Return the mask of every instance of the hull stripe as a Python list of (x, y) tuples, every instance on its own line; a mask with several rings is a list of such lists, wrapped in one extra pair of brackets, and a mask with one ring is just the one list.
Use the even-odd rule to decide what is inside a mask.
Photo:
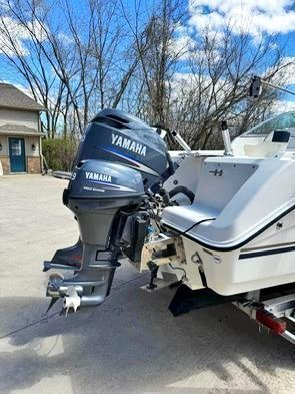
[(269, 256), (279, 254), (281, 254), (293, 252), (295, 251), (295, 245), (287, 247), (272, 249), (257, 252), (247, 253), (242, 254), (239, 256), (239, 260), (246, 259), (254, 258), (258, 257)]

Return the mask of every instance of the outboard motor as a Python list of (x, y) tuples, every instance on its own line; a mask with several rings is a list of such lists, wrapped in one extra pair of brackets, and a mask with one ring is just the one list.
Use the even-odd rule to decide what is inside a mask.
[[(165, 143), (157, 133), (140, 120), (121, 111), (107, 109), (100, 112), (91, 122), (81, 143), (75, 159), (75, 166), (68, 187), (64, 192), (63, 202), (74, 214), (79, 226), (80, 238), (77, 244), (71, 247), (58, 250), (51, 261), (44, 262), (44, 271), (54, 268), (74, 270), (74, 276), (66, 278), (56, 274), (50, 276), (46, 295), (53, 297), (50, 306), (60, 297), (64, 298), (64, 306), (67, 310), (72, 307), (75, 311), (79, 306), (91, 306), (101, 304), (109, 294), (115, 270), (121, 264), (117, 261), (123, 252), (131, 259), (138, 260), (146, 237), (149, 220), (146, 197), (146, 192), (155, 184), (160, 185), (173, 171)], [(131, 240), (127, 246), (123, 238)]]

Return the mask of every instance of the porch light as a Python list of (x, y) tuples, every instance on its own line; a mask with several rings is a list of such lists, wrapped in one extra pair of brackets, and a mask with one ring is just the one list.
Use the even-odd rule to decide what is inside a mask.
[(36, 147), (34, 143), (33, 143), (31, 147), (34, 152), (36, 149)]

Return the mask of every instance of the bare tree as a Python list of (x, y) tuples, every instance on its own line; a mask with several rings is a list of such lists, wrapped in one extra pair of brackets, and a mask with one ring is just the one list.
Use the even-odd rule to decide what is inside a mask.
[[(146, 3), (136, 1), (132, 13), (121, 0), (85, 0), (77, 7), (71, 0), (54, 0), (46, 2), (33, 0), (6, 0), (6, 7), (1, 8), (0, 23), (0, 45), (9, 67), (18, 73), (20, 80), (31, 92), (34, 98), (48, 108), (43, 126), (50, 138), (63, 134), (65, 138), (83, 134), (86, 125), (91, 117), (103, 107), (121, 108), (134, 113), (152, 123), (160, 122), (181, 132), (193, 148), (215, 147), (219, 143), (216, 131), (220, 120), (227, 118), (238, 134), (268, 114), (277, 95), (267, 89), (255, 103), (248, 98), (247, 84), (252, 73), (264, 73), (266, 78), (273, 81), (279, 76), (282, 83), (282, 70), (289, 65), (282, 61), (282, 53), (276, 37), (264, 37), (254, 43), (249, 34), (235, 34), (231, 25), (226, 26), (222, 32), (214, 33), (207, 28), (187, 40), (179, 38), (179, 27), (183, 27), (188, 12), (181, 0), (156, 0)], [(87, 17), (81, 18), (82, 12)]]
[(234, 134), (238, 134), (244, 131), (252, 124), (260, 120), (270, 108), (277, 94), (266, 88), (261, 97), (255, 101), (248, 98), (248, 86), (252, 74), (259, 73), (264, 69), (268, 80), (272, 80), (288, 64), (282, 64), (281, 60), (282, 56), (281, 50), (275, 45), (277, 38), (272, 36), (261, 40), (254, 45), (249, 35), (245, 34), (238, 36), (233, 33), (230, 25), (220, 34), (213, 34), (208, 30), (204, 30), (200, 36), (188, 59), (189, 72), (175, 80), (174, 99), (170, 109), (171, 124), (183, 133), (192, 147), (201, 149), (218, 145), (218, 139), (216, 135), (220, 121), (226, 118), (235, 128)]
[(147, 18), (143, 22), (140, 16), (142, 12), (140, 1), (137, 6), (132, 20), (122, 4), (124, 16), (134, 39), (136, 54), (140, 67), (137, 78), (141, 80), (140, 87), (137, 92), (138, 98), (137, 113), (148, 120), (153, 123), (158, 122), (167, 123), (169, 111), (171, 90), (170, 82), (176, 70), (177, 63), (185, 48), (173, 48), (173, 40), (176, 28), (184, 16), (183, 10), (181, 2), (173, 0), (166, 0), (162, 1), (155, 1), (152, 6), (151, 11)]
[[(117, 107), (120, 103), (133, 73), (137, 66), (139, 60), (135, 57), (127, 61), (128, 43), (122, 48), (120, 44), (123, 32), (117, 11), (116, 0), (111, 0), (106, 3), (99, 0), (89, 0), (84, 3), (84, 10), (87, 15), (86, 19), (81, 21), (78, 14), (81, 10), (73, 7), (73, 3), (67, 0), (61, 0), (53, 5), (60, 8), (61, 21), (56, 21), (53, 16), (52, 9), (43, 3), (29, 0), (20, 0), (12, 1), (8, 0), (4, 13), (0, 18), (0, 36), (3, 42), (3, 51), (10, 66), (19, 72), (25, 84), (31, 92), (34, 98), (43, 104), (49, 110), (46, 116), (46, 129), (49, 137), (54, 137), (60, 130), (67, 137), (69, 122), (82, 135), (91, 115), (106, 106)], [(25, 40), (20, 46), (20, 41), (11, 27), (11, 22), (20, 30)], [(117, 66), (124, 60), (124, 67)]]
[[(50, 68), (54, 65), (56, 70), (55, 58), (52, 54), (56, 48), (51, 48), (47, 38), (49, 35), (47, 24), (50, 13), (50, 8), (37, 8), (36, 3), (16, 0), (15, 2), (7, 1), (7, 5), (4, 10), (5, 14), (1, 15), (0, 20), (0, 34), (2, 51), (6, 57), (8, 65), (16, 70), (24, 84), (30, 91), (34, 98), (45, 106), (48, 110), (45, 115), (45, 122), (44, 127), (47, 133), (48, 137), (54, 137), (57, 132), (58, 125), (58, 121), (62, 113), (68, 109), (64, 107), (64, 102), (68, 102), (69, 90), (59, 74), (50, 72)], [(63, 59), (64, 67), (66, 67), (67, 56), (64, 54)], [(25, 45), (21, 42), (19, 37), (24, 37), (26, 41)]]

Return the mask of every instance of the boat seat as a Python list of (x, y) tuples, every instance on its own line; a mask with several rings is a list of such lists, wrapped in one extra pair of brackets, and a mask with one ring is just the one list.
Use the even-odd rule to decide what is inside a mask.
[(178, 206), (168, 207), (164, 209), (162, 216), (162, 223), (172, 228), (181, 232), (185, 232), (186, 231), (198, 223), (202, 222), (202, 221), (215, 219), (218, 213), (218, 211), (206, 207), (199, 204), (193, 203), (192, 205), (186, 206)]
[(208, 224), (218, 217), (227, 204), (247, 180), (256, 170), (258, 166), (257, 160), (246, 158), (237, 160), (233, 157), (225, 157), (221, 158), (207, 158), (204, 163), (201, 169), (199, 181), (195, 195), (195, 199), (192, 205), (166, 207), (163, 211), (162, 216), (162, 223), (181, 232), (186, 231), (202, 221), (208, 221)]
[(273, 142), (264, 142), (258, 145), (252, 145), (248, 144), (244, 145), (244, 151), (247, 156), (252, 157), (271, 157), (278, 153), (279, 152), (283, 151), (286, 149), (287, 143)]

